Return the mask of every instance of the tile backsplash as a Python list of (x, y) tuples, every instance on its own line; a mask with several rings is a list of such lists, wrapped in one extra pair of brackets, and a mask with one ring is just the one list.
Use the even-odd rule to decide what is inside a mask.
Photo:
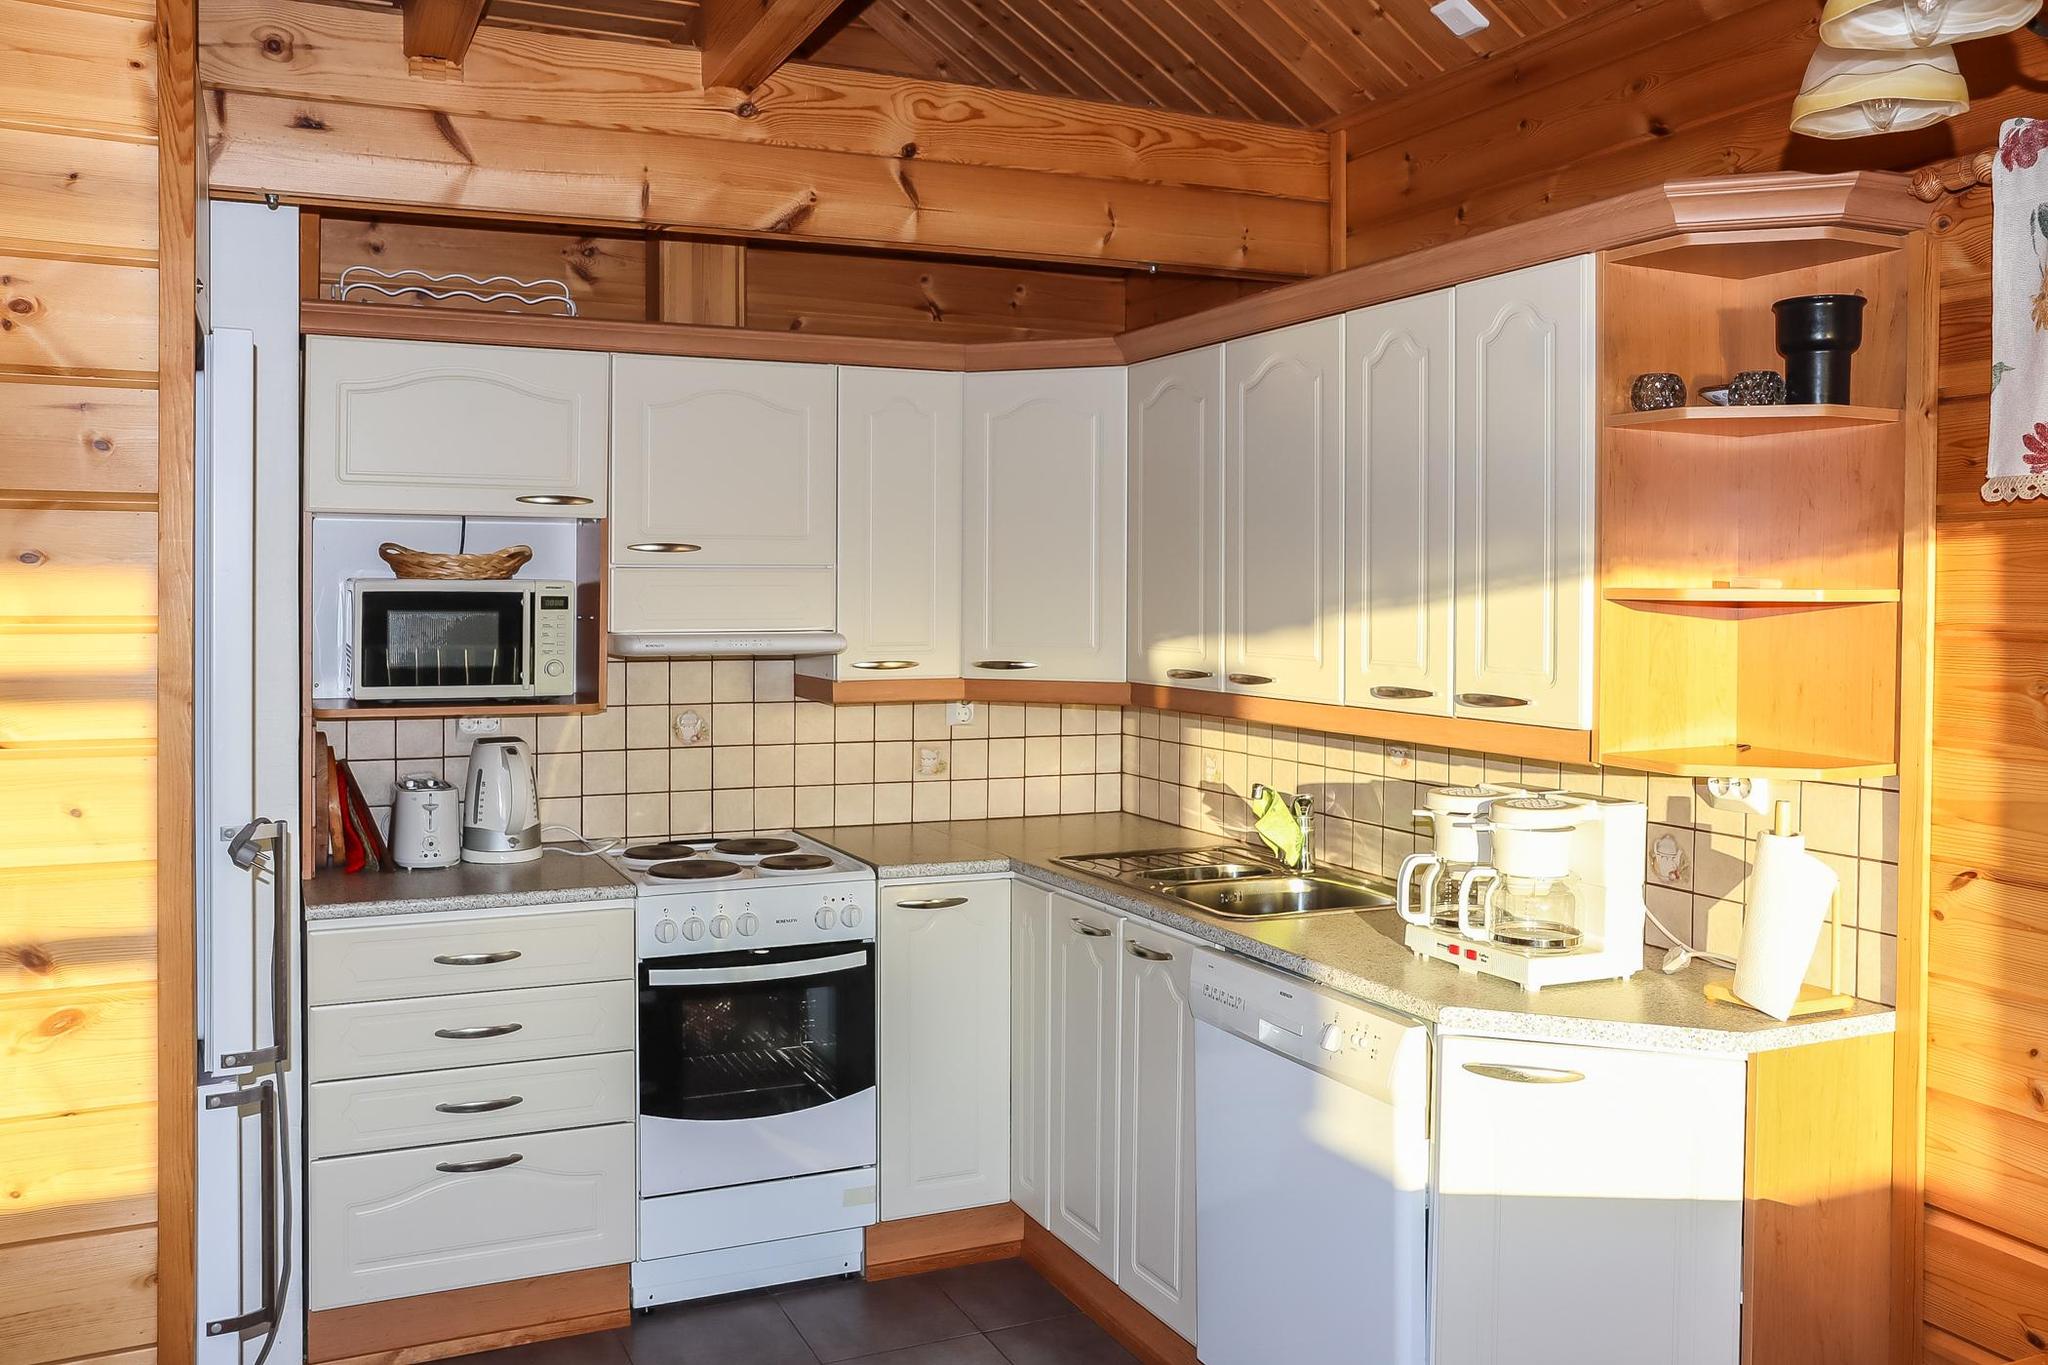
[[(893, 823), (1117, 810), (1121, 804), (1119, 707), (976, 704), (971, 723), (951, 725), (947, 703), (832, 705), (796, 699), (792, 660), (612, 661), (606, 710), (602, 715), (503, 719), (500, 733), (521, 736), (534, 747), (543, 822), (575, 829), (591, 839), (646, 838), (834, 824)], [(320, 727), (351, 770), (383, 826), (394, 779), (414, 772), (437, 772), (461, 788), (474, 738), (452, 719), (324, 721)]]
[[(1410, 816), (1429, 786), (1495, 781), (1536, 783), (1645, 800), (1649, 811), (1646, 901), (1652, 915), (1702, 949), (1732, 955), (1739, 941), (1756, 835), (1769, 821), (1742, 811), (1716, 810), (1697, 797), (1691, 779), (1523, 761), (1517, 758), (1393, 744), (1183, 713), (1127, 708), (1123, 717), (1123, 806), (1128, 812), (1223, 836), (1250, 838), (1247, 796), (1254, 782), (1314, 796), (1318, 813), (1318, 853), (1331, 862), (1391, 876), (1426, 837)], [(1835, 948), (1843, 986), (1868, 999), (1892, 1003), (1896, 976), (1898, 797), (1895, 779), (1850, 783), (1784, 783), (1774, 787), (1772, 797), (1790, 801), (1809, 848), (1835, 869), (1841, 883), (1843, 933)], [(1809, 980), (1825, 982), (1827, 939), (1825, 932)], [(1651, 926), (1646, 939), (1659, 947), (1667, 940)]]

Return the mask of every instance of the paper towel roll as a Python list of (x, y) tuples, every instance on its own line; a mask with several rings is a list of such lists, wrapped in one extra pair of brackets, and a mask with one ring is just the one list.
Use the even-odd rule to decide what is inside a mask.
[(1789, 1019), (1838, 888), (1838, 877), (1823, 861), (1806, 852), (1802, 836), (1759, 833), (1750, 895), (1744, 918), (1732, 989), (1744, 1002), (1779, 1020)]

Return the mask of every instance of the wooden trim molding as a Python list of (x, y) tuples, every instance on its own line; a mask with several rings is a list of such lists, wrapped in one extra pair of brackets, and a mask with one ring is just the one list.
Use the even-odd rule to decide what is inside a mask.
[(891, 678), (887, 673), (873, 678), (838, 680), (799, 673), (795, 677), (795, 692), (799, 699), (831, 704), (921, 702), (966, 700), (969, 684), (962, 678)]
[(864, 1277), (872, 1281), (923, 1273), (953, 1266), (1016, 1258), (1022, 1255), (1026, 1218), (1018, 1205), (1008, 1203), (878, 1223), (865, 1229)]
[(406, 1365), (626, 1326), (631, 1318), (630, 1265), (619, 1265), (313, 1312), (307, 1317), (307, 1358), (311, 1365)]
[(1027, 1218), (1024, 1223), (1023, 1259), (1065, 1295), (1145, 1365), (1196, 1365), (1196, 1348), (1134, 1300), (1045, 1228)]
[(1161, 710), (1180, 711), (1400, 743), (1516, 756), (1539, 761), (1585, 765), (1593, 762), (1592, 735), (1586, 732), (1457, 717), (1428, 716), (1373, 708), (1298, 702), (1237, 694), (1133, 684), (1127, 704)]

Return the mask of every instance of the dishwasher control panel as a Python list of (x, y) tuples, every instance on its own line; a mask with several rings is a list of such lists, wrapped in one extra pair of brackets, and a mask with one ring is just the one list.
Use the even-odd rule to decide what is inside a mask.
[(1295, 977), (1207, 949), (1199, 949), (1192, 963), (1193, 1010), (1197, 1021), (1217, 1027), (1362, 1090), (1387, 1096), (1409, 1081), (1416, 1067), (1426, 1077), (1428, 1061), (1428, 1026), (1422, 1022), (1340, 997)]

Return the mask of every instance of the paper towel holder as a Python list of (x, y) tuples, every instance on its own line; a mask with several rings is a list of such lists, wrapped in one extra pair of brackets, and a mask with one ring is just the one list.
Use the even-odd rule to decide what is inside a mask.
[[(1839, 887), (1831, 899), (1829, 910), (1829, 984), (1825, 988), (1809, 984), (1802, 985), (1797, 998), (1790, 1008), (1788, 1018), (1793, 1019), (1847, 1011), (1855, 1007), (1855, 998), (1839, 991), (1841, 915), (1841, 897)], [(1714, 981), (1704, 985), (1703, 992), (1707, 1001), (1753, 1008), (1733, 991), (1732, 982)], [(1778, 800), (1773, 804), (1773, 834), (1784, 836), (1794, 833), (1790, 801)]]

